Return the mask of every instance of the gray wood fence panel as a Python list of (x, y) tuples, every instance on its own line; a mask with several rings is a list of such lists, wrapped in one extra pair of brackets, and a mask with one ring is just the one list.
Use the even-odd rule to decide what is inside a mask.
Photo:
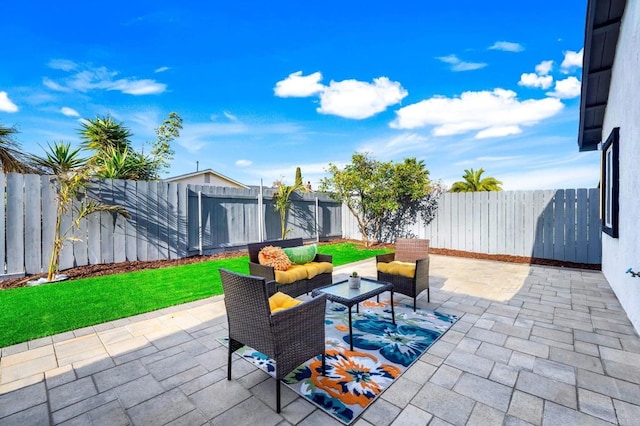
[(464, 199), (464, 206), (461, 206), (461, 210), (463, 211), (462, 223), (464, 232), (464, 251), (473, 251), (474, 242), (475, 238), (474, 231), (474, 219), (473, 221), (474, 213), (474, 193), (468, 193)]
[[(39, 176), (35, 175), (24, 175), (25, 211), (25, 247), (41, 247), (42, 243), (42, 229), (40, 216), (32, 213), (41, 211), (41, 180)], [(40, 272), (42, 267), (42, 254), (41, 250), (36, 250), (29, 252), (25, 258), (25, 271), (36, 271)]]
[[(114, 262), (114, 239), (113, 237), (115, 229), (113, 217), (110, 213), (102, 212), (100, 213), (96, 213), (100, 218), (101, 261), (101, 263), (105, 263), (109, 264)], [(106, 180), (98, 183), (99, 193), (98, 199), (103, 203), (111, 205), (114, 203), (112, 186), (113, 182), (110, 180)]]
[[(588, 225), (589, 233), (588, 254), (586, 263), (601, 263), (602, 256), (601, 243), (602, 234), (601, 229), (599, 190), (596, 188), (590, 188), (588, 191)], [(598, 244), (595, 243), (597, 240)]]
[(562, 259), (571, 262), (576, 262), (576, 231), (577, 227), (576, 214), (576, 193), (575, 189), (565, 189), (565, 195), (564, 238), (565, 250)]
[(178, 238), (177, 255), (180, 258), (187, 257), (188, 253), (188, 189), (186, 184), (178, 184), (177, 187), (178, 196), (177, 209), (178, 214), (177, 221), (178, 226), (177, 231)]
[(498, 213), (499, 209), (498, 202), (498, 192), (489, 192), (488, 197), (488, 202), (489, 208), (488, 215), (490, 227), (489, 228), (489, 248), (488, 253), (493, 254), (498, 253), (498, 243), (500, 238), (497, 232), (497, 228), (500, 222), (499, 221)]
[(159, 249), (157, 244), (158, 240), (159, 226), (157, 220), (158, 216), (157, 212), (158, 206), (158, 184), (155, 182), (149, 182), (148, 185), (147, 203), (146, 207), (147, 225), (148, 232), (147, 237), (147, 260), (157, 260), (160, 258), (159, 253)]
[(557, 190), (554, 199), (554, 210), (553, 233), (553, 240), (554, 244), (553, 253), (553, 259), (561, 259), (564, 255), (564, 229), (565, 221), (564, 223), (565, 213), (565, 190)]
[(489, 245), (488, 241), (489, 239), (489, 224), (490, 224), (488, 212), (489, 212), (489, 199), (487, 191), (474, 194), (478, 207), (478, 213), (473, 215), (477, 221), (473, 225), (478, 227), (478, 236), (479, 240), (474, 246), (474, 252), (488, 253)]
[(168, 254), (170, 259), (177, 259), (179, 250), (178, 245), (179, 243), (178, 238), (179, 222), (178, 199), (178, 183), (167, 183), (167, 197), (168, 201), (167, 212), (168, 246)]
[(125, 257), (127, 261), (134, 261), (138, 260), (137, 253), (137, 240), (138, 236), (137, 231), (138, 228), (137, 223), (138, 219), (137, 202), (137, 181), (126, 180), (124, 183), (124, 200), (122, 205), (127, 211), (129, 215), (129, 219), (125, 221)]
[(7, 251), (7, 274), (12, 274), (21, 273), (25, 271), (24, 260), (25, 245), (24, 238), (24, 198), (23, 185), (24, 179), (22, 175), (10, 172), (7, 176), (7, 184), (6, 193), (7, 203), (6, 218), (7, 240), (7, 247), (11, 247)]
[(149, 260), (148, 253), (148, 240), (149, 236), (148, 221), (149, 220), (148, 211), (149, 182), (143, 181), (137, 181), (137, 220), (136, 224), (137, 234), (136, 246), (137, 256), (138, 260)]
[(157, 189), (158, 198), (157, 211), (157, 216), (155, 222), (157, 223), (158, 227), (157, 239), (158, 255), (160, 259), (169, 259), (169, 228), (170, 224), (168, 214), (168, 207), (167, 203), (168, 199), (168, 187), (166, 182), (157, 182)]
[(548, 200), (545, 193), (545, 209), (543, 212), (543, 257), (547, 259), (553, 259), (553, 235), (554, 227), (553, 223), (555, 216), (553, 211), (554, 207), (553, 197)]
[(587, 189), (577, 189), (576, 220), (576, 259), (588, 259), (588, 242), (589, 232), (588, 225), (589, 221), (588, 198), (589, 193), (588, 193)]
[[(126, 251), (126, 225), (127, 219), (119, 214), (111, 214), (114, 225), (113, 234), (113, 254), (114, 262), (123, 262), (127, 260)], [(122, 180), (113, 180), (112, 184), (111, 205), (125, 206), (126, 186), (126, 181)]]
[(535, 236), (535, 212), (536, 208), (534, 200), (534, 192), (530, 191), (525, 191), (522, 195), (523, 228), (522, 249), (522, 256), (533, 256), (532, 251), (533, 251)]
[[(6, 229), (5, 225), (6, 213), (6, 201), (5, 203), (6, 198), (4, 192), (0, 198), (0, 210), (3, 214), (3, 220), (0, 220), (0, 235), (1, 241), (6, 243), (7, 239)], [(0, 277), (6, 273), (5, 266), (5, 259), (6, 257), (5, 244), (0, 243)], [(0, 188), (6, 188), (6, 177), (4, 173), (0, 173)]]

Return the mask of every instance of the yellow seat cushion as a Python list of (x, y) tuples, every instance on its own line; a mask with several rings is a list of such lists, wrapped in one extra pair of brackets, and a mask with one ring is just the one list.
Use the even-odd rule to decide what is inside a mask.
[(275, 279), (278, 284), (290, 284), (294, 282), (299, 280), (306, 279), (308, 275), (307, 270), (304, 265), (292, 265), (285, 271), (275, 271)]
[(269, 298), (269, 304), (271, 313), (273, 313), (293, 307), (303, 303), (303, 302), (292, 297), (284, 293), (280, 292), (277, 292)]
[(333, 273), (333, 264), (329, 262), (310, 262), (304, 265), (303, 265), (307, 271), (307, 279), (311, 279), (320, 274), (325, 273)]
[(275, 271), (275, 279), (278, 284), (290, 284), (303, 279), (310, 279), (315, 277), (316, 275), (324, 273), (329, 273), (333, 272), (333, 264), (329, 262), (312, 262), (302, 265), (292, 265), (285, 271)]
[(382, 262), (377, 263), (377, 269), (381, 272), (396, 275), (404, 276), (410, 278), (415, 278), (415, 263), (403, 262), (397, 261), (393, 261), (388, 263)]

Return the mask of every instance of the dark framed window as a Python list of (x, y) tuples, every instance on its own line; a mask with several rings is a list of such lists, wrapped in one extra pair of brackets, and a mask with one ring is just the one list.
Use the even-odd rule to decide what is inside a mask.
[(602, 231), (614, 238), (618, 238), (618, 222), (619, 200), (619, 128), (615, 127), (603, 145), (602, 152), (602, 160), (601, 164), (602, 170), (601, 194), (602, 210)]

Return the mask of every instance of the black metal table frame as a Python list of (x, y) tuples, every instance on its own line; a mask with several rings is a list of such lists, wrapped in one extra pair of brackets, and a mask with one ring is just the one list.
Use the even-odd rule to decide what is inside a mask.
[(346, 280), (312, 290), (312, 296), (314, 297), (320, 294), (326, 294), (328, 300), (344, 305), (348, 307), (349, 332), (350, 348), (353, 352), (352, 314), (352, 306), (355, 305), (359, 314), (359, 303), (375, 296), (378, 296), (386, 291), (390, 291), (390, 301), (392, 313), (392, 322), (395, 326), (395, 314), (393, 300), (393, 283), (381, 282), (373, 279), (363, 278), (363, 280), (369, 281), (380, 285), (377, 288), (350, 298), (341, 297), (334, 294), (322, 291), (329, 288), (340, 285), (348, 285), (348, 281)]

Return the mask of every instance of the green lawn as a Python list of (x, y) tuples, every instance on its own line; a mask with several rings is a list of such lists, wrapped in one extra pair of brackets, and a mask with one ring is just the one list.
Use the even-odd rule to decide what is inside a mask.
[[(222, 294), (222, 289), (218, 271), (220, 267), (243, 273), (248, 273), (248, 256), (164, 268), (75, 280), (33, 287), (0, 290), (0, 348), (9, 345), (159, 309), (170, 306)], [(319, 252), (333, 255), (334, 267), (365, 259), (389, 251), (384, 249), (371, 250), (358, 248), (355, 242), (319, 246)]]

